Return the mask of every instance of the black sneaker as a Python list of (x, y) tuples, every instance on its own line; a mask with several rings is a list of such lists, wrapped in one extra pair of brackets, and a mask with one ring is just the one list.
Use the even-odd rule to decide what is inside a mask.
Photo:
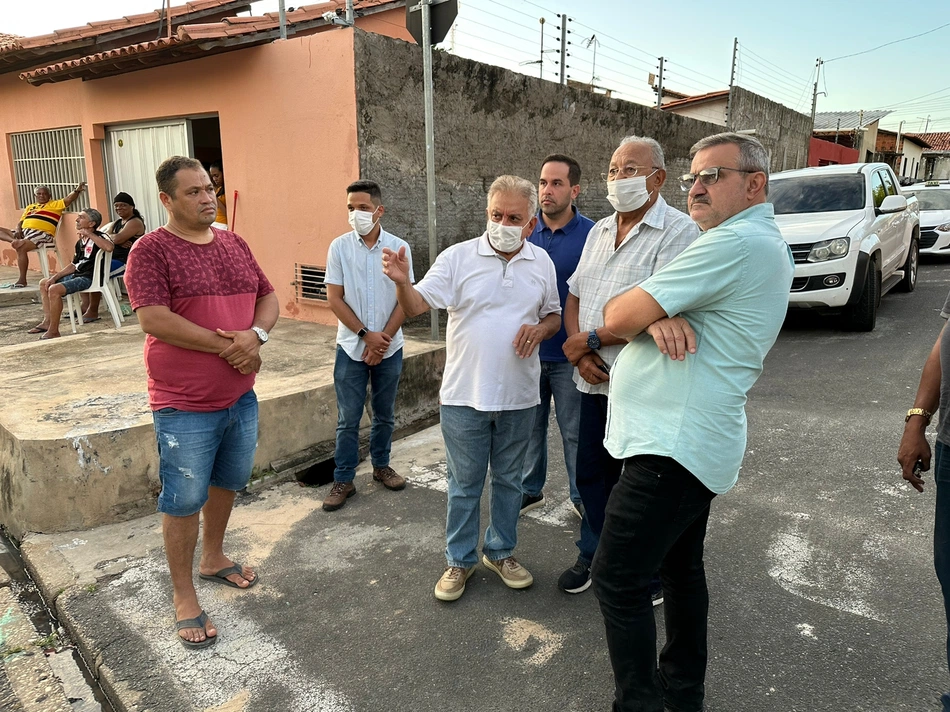
[(524, 514), (529, 511), (544, 506), (546, 502), (542, 491), (536, 496), (532, 496), (527, 494), (523, 494), (522, 499), (520, 514)]
[(591, 584), (591, 580), (590, 567), (579, 560), (572, 568), (564, 571), (558, 580), (558, 587), (564, 592), (570, 594), (578, 594), (588, 589)]
[(664, 600), (664, 593), (662, 587), (660, 587), (655, 590), (651, 590), (650, 594), (651, 596), (653, 606), (656, 607), (663, 604)]
[(571, 501), (571, 506), (573, 513), (579, 518), (577, 519), (583, 520), (584, 512), (584, 507), (583, 503)]

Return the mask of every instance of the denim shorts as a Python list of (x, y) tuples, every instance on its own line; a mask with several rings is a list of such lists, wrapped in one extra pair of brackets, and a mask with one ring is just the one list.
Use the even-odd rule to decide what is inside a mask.
[(66, 277), (57, 283), (63, 286), (66, 290), (67, 295), (82, 291), (88, 289), (92, 283), (91, 277), (72, 274)]
[(228, 409), (209, 412), (195, 412), (166, 407), (152, 412), (160, 459), (159, 475), (162, 487), (158, 500), (157, 511), (174, 516), (189, 516), (199, 511), (207, 501), (209, 486), (234, 491), (240, 490), (247, 486), (252, 473), (258, 433), (258, 405), (255, 393), (252, 389)]

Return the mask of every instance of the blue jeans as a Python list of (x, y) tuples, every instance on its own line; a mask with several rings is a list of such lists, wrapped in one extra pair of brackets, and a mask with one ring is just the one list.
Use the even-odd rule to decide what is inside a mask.
[(568, 362), (541, 361), (540, 392), (541, 403), (537, 408), (535, 422), (528, 445), (523, 482), (523, 493), (532, 496), (539, 496), (546, 482), (548, 446), (547, 441), (551, 397), (555, 402), (555, 413), (562, 440), (571, 502), (580, 503), (581, 499), (576, 486), (576, 466), (581, 394), (573, 380), (574, 367)]
[[(950, 448), (938, 441), (935, 448), (934, 477), (936, 488), (934, 539), (934, 561), (936, 573), (941, 586), (948, 623), (947, 643), (948, 665), (950, 665)], [(950, 691), (940, 696), (944, 712), (950, 712)]]
[(623, 462), (612, 457), (603, 444), (606, 428), (608, 399), (606, 395), (581, 393), (579, 424), (577, 487), (584, 505), (584, 510), (581, 526), (580, 538), (577, 542), (579, 553), (578, 559), (588, 565), (592, 562), (604, 523), (605, 511), (609, 497), (621, 474)]
[[(707, 617), (709, 600), (703, 561), (704, 539), (713, 493), (676, 461), (667, 457), (644, 455), (626, 459), (623, 474), (608, 500), (605, 524), (592, 568), (593, 588), (604, 618), (609, 654), (616, 685), (613, 712), (698, 712), (703, 709), (705, 671), (707, 662)], [(658, 567), (665, 596), (666, 642), (657, 660), (655, 619), (648, 586)]]
[(158, 500), (158, 511), (174, 516), (189, 516), (199, 511), (207, 500), (209, 486), (235, 491), (245, 488), (252, 474), (258, 434), (258, 404), (255, 393), (251, 390), (245, 394), (230, 408), (208, 412), (195, 412), (166, 407), (152, 412), (160, 460), (159, 475), (162, 487)]
[(446, 558), (448, 566), (468, 568), (478, 563), (477, 547), (480, 527), (480, 501), (489, 467), (491, 472), (489, 525), (485, 533), (483, 552), (489, 560), (496, 561), (511, 556), (517, 543), (517, 530), (522, 494), (521, 481), (527, 445), (527, 435), (534, 422), (536, 408), (506, 411), (487, 412), (468, 407), (442, 405), (440, 411), (447, 463), (448, 493), (446, 528)]
[(389, 466), (392, 436), (394, 428), (395, 403), (399, 379), (401, 374), (403, 353), (401, 349), (375, 366), (368, 366), (364, 361), (354, 361), (338, 345), (334, 370), (334, 385), (336, 393), (338, 412), (338, 423), (336, 431), (334, 481), (339, 482), (353, 482), (359, 460), (359, 429), (367, 393), (367, 384), (371, 385), (372, 423), (370, 437), (370, 454), (373, 467), (384, 467)]

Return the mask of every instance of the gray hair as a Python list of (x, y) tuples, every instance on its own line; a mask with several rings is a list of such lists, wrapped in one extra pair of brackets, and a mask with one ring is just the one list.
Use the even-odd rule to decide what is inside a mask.
[(102, 223), (102, 217), (101, 213), (97, 209), (91, 208), (87, 208), (82, 211), (93, 223), (93, 229), (97, 229)]
[(41, 190), (45, 190), (47, 194), (52, 195), (52, 192), (49, 186), (45, 185), (39, 185), (34, 189), (34, 193)]
[(730, 132), (726, 132), (706, 137), (698, 141), (691, 147), (689, 155), (691, 159), (700, 151), (712, 147), (729, 144), (738, 146), (740, 152), (738, 168), (745, 171), (756, 172), (762, 172), (766, 175), (765, 194), (768, 195), (769, 187), (768, 181), (770, 166), (769, 155), (762, 143), (752, 136)]
[(538, 197), (536, 188), (534, 184), (520, 177), (512, 175), (503, 175), (496, 178), (490, 186), (487, 197), (487, 203), (489, 206), (493, 197), (496, 193), (513, 194), (519, 195), (527, 200), (529, 209), (529, 216), (534, 217), (538, 210)]
[(665, 170), (665, 161), (663, 148), (656, 140), (648, 137), (642, 137), (634, 135), (629, 135), (622, 139), (618, 147), (632, 143), (643, 144), (649, 147), (652, 153), (652, 157), (653, 167)]

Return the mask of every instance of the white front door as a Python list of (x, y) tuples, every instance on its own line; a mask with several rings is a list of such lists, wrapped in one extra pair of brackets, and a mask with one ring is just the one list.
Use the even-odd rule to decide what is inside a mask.
[[(159, 199), (155, 175), (156, 169), (166, 158), (176, 155), (193, 156), (193, 145), (190, 122), (187, 118), (168, 122), (106, 127), (104, 147), (104, 161), (110, 200), (120, 191), (130, 194), (144, 219), (148, 231), (166, 224), (167, 215)], [(108, 211), (103, 210), (105, 223), (114, 218), (110, 203)]]

